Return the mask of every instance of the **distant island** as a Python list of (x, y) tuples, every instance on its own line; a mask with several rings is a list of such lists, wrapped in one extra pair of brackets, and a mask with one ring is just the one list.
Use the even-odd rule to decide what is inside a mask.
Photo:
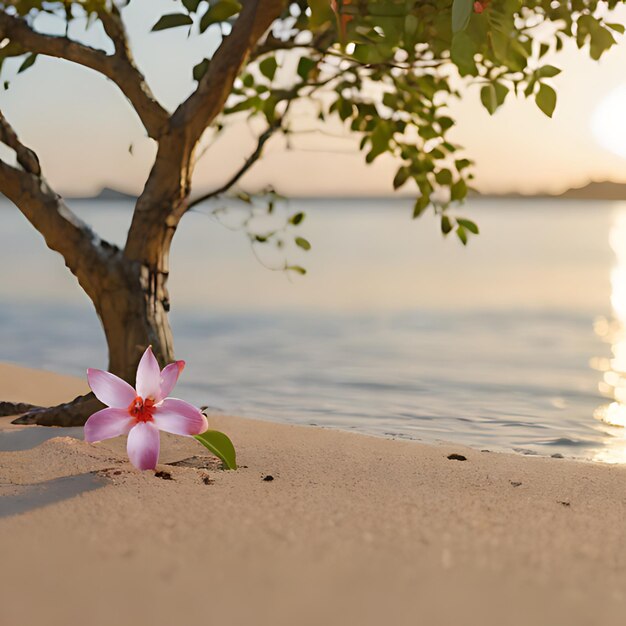
[(542, 193), (530, 194), (523, 194), (515, 192), (499, 194), (476, 194), (476, 196), (485, 199), (561, 199), (594, 200), (617, 201), (626, 200), (626, 184), (607, 181), (599, 182), (593, 181), (583, 186), (576, 188), (571, 188), (559, 194)]
[[(512, 192), (501, 194), (477, 194), (476, 197), (487, 199), (529, 199), (533, 198), (595, 200), (617, 201), (626, 200), (626, 184), (607, 181), (601, 182), (591, 182), (579, 188), (571, 188), (560, 194), (540, 193), (529, 195)], [(69, 200), (88, 201), (104, 201), (109, 202), (114, 201), (135, 202), (138, 197), (115, 189), (105, 187), (97, 195), (86, 197), (70, 197)], [(370, 200), (383, 199), (389, 199), (389, 195), (378, 198), (367, 196)], [(332, 199), (354, 199), (357, 197), (346, 196), (339, 198), (332, 197)], [(399, 199), (404, 196), (394, 195)]]
[(130, 201), (134, 202), (137, 200), (137, 196), (120, 191), (112, 188), (104, 187), (100, 192), (92, 196), (66, 196), (67, 200), (82, 201)]
[(604, 182), (591, 182), (584, 186), (579, 188), (573, 188), (568, 190), (559, 196), (565, 198), (593, 200), (626, 200), (626, 184), (622, 183), (617, 183), (606, 181)]

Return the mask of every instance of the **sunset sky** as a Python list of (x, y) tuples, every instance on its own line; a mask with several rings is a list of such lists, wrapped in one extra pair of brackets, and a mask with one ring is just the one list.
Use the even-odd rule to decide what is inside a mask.
[[(462, 100), (451, 109), (458, 122), (453, 138), (467, 147), (467, 154), (477, 161), (477, 187), (483, 192), (556, 192), (594, 180), (626, 181), (626, 112), (626, 47), (624, 38), (599, 62), (593, 62), (572, 46), (550, 61), (565, 70), (553, 80), (560, 96), (553, 120), (546, 119), (531, 101), (508, 99), (504, 108), (491, 118), (480, 105), (477, 86), (467, 89)], [(0, 106), (25, 142), (39, 152), (48, 179), (59, 192), (88, 195), (107, 185), (134, 193), (141, 189), (155, 149), (118, 89), (94, 72), (57, 60), (40, 57), (32, 70), (13, 79), (9, 91), (0, 93)], [(331, 139), (309, 133), (295, 140), (296, 150), (287, 151), (281, 138), (270, 144), (265, 157), (243, 182), (250, 190), (270, 183), (286, 195), (360, 195), (389, 193), (395, 165), (389, 160), (366, 167), (353, 138)], [(124, 11), (138, 62), (158, 97), (170, 109), (192, 91), (191, 67), (210, 52), (214, 43), (209, 36), (187, 38), (183, 32), (148, 33), (151, 26), (160, 14), (172, 11), (172, 0), (144, 0), (133, 3)], [(199, 163), (194, 181), (196, 191), (213, 187), (235, 170), (254, 144), (246, 123), (231, 130)], [(103, 48), (107, 39), (95, 29), (89, 43)], [(626, 22), (626, 11), (621, 11), (614, 21)], [(600, 130), (592, 131), (593, 115)], [(606, 118), (613, 112), (616, 122)], [(133, 143), (133, 155), (127, 149)]]

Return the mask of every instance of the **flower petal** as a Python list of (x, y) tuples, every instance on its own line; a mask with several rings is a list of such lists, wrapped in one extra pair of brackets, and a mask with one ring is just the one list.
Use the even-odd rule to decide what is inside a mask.
[(157, 361), (152, 351), (151, 347), (148, 347), (144, 353), (139, 363), (136, 378), (136, 385), (137, 395), (145, 399), (149, 397), (158, 402), (160, 391), (161, 372)]
[(127, 443), (127, 450), (128, 456), (132, 464), (140, 470), (155, 469), (159, 457), (160, 441), (159, 431), (151, 422), (139, 422), (129, 432)]
[(88, 384), (98, 399), (105, 404), (111, 407), (120, 408), (127, 408), (133, 401), (137, 395), (134, 389), (126, 382), (120, 378), (108, 372), (96, 369), (87, 369)]
[(88, 419), (84, 427), (84, 433), (85, 441), (91, 443), (123, 435), (128, 433), (132, 427), (134, 420), (127, 409), (113, 408), (106, 408), (91, 415)]
[(162, 403), (155, 407), (153, 414), (154, 423), (157, 428), (166, 432), (181, 435), (195, 435), (204, 432), (208, 427), (208, 423), (206, 418), (199, 409), (188, 403), (182, 400), (173, 398), (166, 398)]
[(185, 366), (185, 361), (180, 360), (166, 366), (161, 372), (160, 389), (160, 394), (159, 401), (165, 398), (170, 394)]

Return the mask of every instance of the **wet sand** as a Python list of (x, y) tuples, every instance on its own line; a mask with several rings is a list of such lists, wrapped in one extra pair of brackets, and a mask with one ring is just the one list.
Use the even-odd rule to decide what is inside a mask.
[[(281, 425), (221, 415), (211, 416), (210, 425), (229, 434), (237, 447), (241, 469), (228, 473), (196, 441), (162, 434), (162, 455), (158, 473), (136, 471), (126, 461), (123, 439), (89, 445), (60, 430), (10, 426), (10, 418), (0, 418), (0, 441), (17, 436), (28, 449), (0, 452), (0, 610), (0, 624), (9, 626), (218, 624), (292, 626), (361, 624), (506, 626), (519, 624), (589, 626), (623, 624), (626, 607), (626, 467), (484, 452), (450, 445), (431, 445), (383, 439), (313, 427)], [(86, 389), (81, 380), (0, 364), (0, 399), (35, 403), (59, 402)], [(45, 492), (65, 484), (64, 499), (44, 504), (32, 494)], [(75, 494), (66, 485), (93, 486)], [(463, 455), (467, 460), (448, 459), (451, 454)]]

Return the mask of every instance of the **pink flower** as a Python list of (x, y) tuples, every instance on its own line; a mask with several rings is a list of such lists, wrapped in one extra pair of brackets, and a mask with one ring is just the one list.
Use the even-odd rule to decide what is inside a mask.
[(174, 387), (185, 365), (183, 360), (166, 366), (162, 371), (149, 346), (139, 362), (136, 378), (136, 389), (120, 378), (108, 372), (95, 369), (87, 369), (88, 383), (97, 398), (109, 407), (99, 411), (90, 416), (84, 427), (85, 440), (91, 443), (127, 434), (127, 453), (132, 464), (142, 470), (155, 468), (159, 457), (160, 441), (159, 430), (179, 435), (192, 436), (207, 431), (208, 425), (206, 418), (199, 409), (180, 399), (167, 397)]

